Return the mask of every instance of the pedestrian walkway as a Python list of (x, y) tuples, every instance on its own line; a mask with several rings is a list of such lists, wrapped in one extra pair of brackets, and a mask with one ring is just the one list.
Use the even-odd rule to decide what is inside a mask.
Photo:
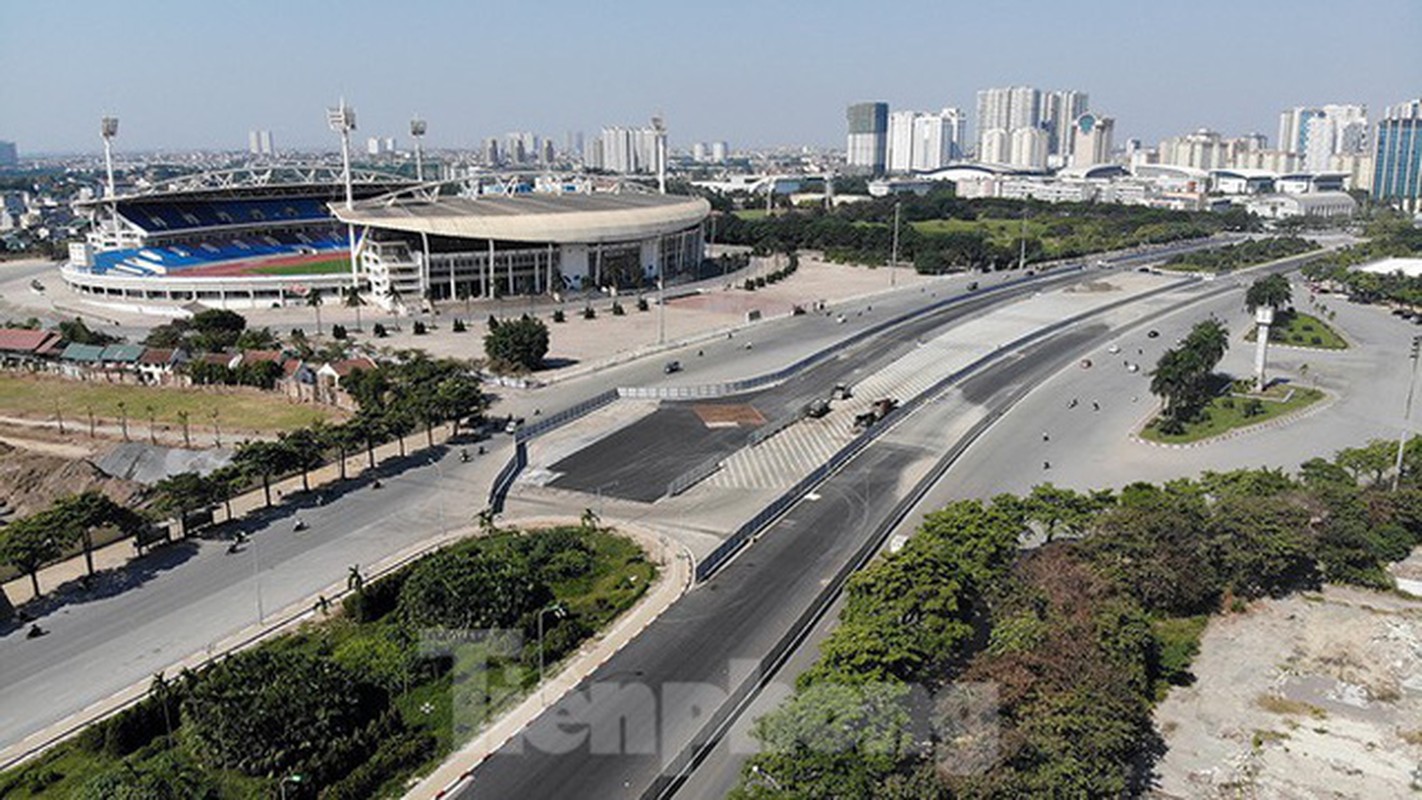
[(854, 418), (870, 411), (879, 399), (891, 399), (901, 403), (921, 394), (938, 382), (1002, 346), (1056, 322), (1157, 288), (1170, 279), (1128, 273), (1112, 276), (1109, 283), (1094, 284), (1095, 290), (1077, 291), (1064, 290), (1040, 294), (958, 325), (931, 339), (922, 339), (914, 350), (852, 386), (852, 399), (831, 402), (831, 412), (823, 418), (802, 420), (760, 443), (740, 450), (723, 461), (722, 468), (703, 484), (710, 489), (784, 489), (823, 463), (854, 437)]

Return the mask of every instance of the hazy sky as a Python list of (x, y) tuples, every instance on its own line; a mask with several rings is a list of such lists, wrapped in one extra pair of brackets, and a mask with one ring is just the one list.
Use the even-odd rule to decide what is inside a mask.
[(1230, 135), (1259, 130), (1275, 140), (1278, 110), (1291, 105), (1362, 101), (1375, 117), (1384, 105), (1422, 95), (1422, 0), (887, 0), (879, 2), (744, 0), (499, 0), (495, 2), (199, 0), (0, 0), (0, 139), (15, 139), (23, 153), (98, 150), (98, 117), (109, 112), (122, 118), (117, 150), (245, 148), (249, 129), (271, 129), (279, 147), (331, 147), (337, 140), (325, 128), (324, 109), (344, 94), (359, 113), (357, 136), (392, 135), (404, 141), (413, 112), (428, 119), (428, 145), (470, 147), (485, 136), (526, 129), (563, 140), (564, 131), (642, 123), (656, 111), (665, 113), (674, 148), (698, 140), (726, 139), (733, 147), (808, 144), (844, 146), (846, 104), (873, 98), (897, 108), (931, 109), (954, 104), (973, 114), (976, 89), (1021, 83), (1089, 91), (1092, 109), (1117, 118), (1117, 137), (1159, 138), (1209, 126)]

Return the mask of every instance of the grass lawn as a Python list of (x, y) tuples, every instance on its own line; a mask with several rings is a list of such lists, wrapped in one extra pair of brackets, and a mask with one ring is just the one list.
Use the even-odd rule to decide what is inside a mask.
[(320, 275), (344, 272), (350, 270), (350, 262), (348, 254), (334, 258), (298, 264), (290, 264), (255, 267), (250, 271), (255, 274), (274, 275)]
[[(1324, 321), (1314, 316), (1294, 311), (1287, 311), (1276, 314), (1275, 324), (1270, 327), (1270, 342), (1285, 345), (1331, 350), (1347, 349), (1348, 345), (1345, 339)], [(1246, 335), (1246, 340), (1251, 342), (1256, 341), (1257, 328)]]
[(764, 218), (768, 215), (766, 209), (741, 209), (733, 212), (736, 217), (745, 220), (756, 220)]
[(89, 408), (100, 419), (115, 420), (123, 416), (118, 403), (125, 403), (132, 433), (139, 437), (147, 435), (148, 407), (152, 406), (158, 424), (177, 426), (181, 424), (177, 412), (188, 411), (190, 427), (195, 433), (211, 429), (212, 411), (219, 411), (218, 421), (223, 430), (276, 432), (306, 426), (320, 419), (335, 420), (343, 416), (341, 412), (326, 406), (291, 403), (281, 395), (250, 390), (211, 391), (194, 389), (80, 382), (56, 378), (0, 373), (0, 415), (53, 419), (57, 408), (62, 412), (67, 424), (79, 428), (86, 424)]
[[(453, 665), (420, 650), (424, 629), (393, 611), (410, 567), (366, 586), (372, 597), (383, 595), (392, 608), (367, 621), (342, 613), (271, 640), (259, 647), (301, 652), (339, 665), (363, 682), (376, 684), (388, 693), (390, 706), (399, 720), (397, 739), (423, 741), (422, 748), (397, 756), (386, 752), (359, 797), (399, 798), (411, 775), (426, 773), (473, 736), (481, 725), (538, 688), (537, 656), (531, 640), (515, 654), (466, 651), (461, 656), (483, 657), (482, 682), (455, 687)], [(498, 558), (513, 536), (535, 546), (539, 535), (574, 535), (586, 559), (569, 561), (565, 550), (531, 563), (558, 576), (545, 584), (567, 616), (546, 618), (550, 669), (560, 653), (575, 653), (581, 643), (639, 600), (653, 581), (657, 571), (636, 543), (607, 529), (593, 531), (573, 526), (467, 540), (446, 548), (445, 553), (486, 553)], [(182, 718), (173, 720), (174, 736), (164, 736), (166, 723), (160, 716), (143, 734), (130, 721), (132, 752), (120, 759), (95, 728), (58, 746), (33, 761), (0, 774), (0, 798), (89, 797), (82, 789), (99, 775), (129, 771), (198, 774), (220, 800), (264, 800), (278, 796), (276, 777), (254, 777), (202, 764), (194, 752)], [(311, 786), (300, 797), (315, 797), (322, 787)], [(382, 757), (382, 750), (367, 757), (363, 767)]]
[[(1325, 395), (1317, 389), (1294, 386), (1287, 401), (1263, 400), (1258, 404), (1257, 411), (1252, 416), (1245, 414), (1250, 406), (1249, 398), (1231, 395), (1216, 397), (1206, 406), (1201, 420), (1185, 424), (1184, 432), (1176, 435), (1164, 434), (1158, 430), (1159, 418), (1148, 424), (1141, 432), (1141, 438), (1155, 442), (1175, 444), (1194, 442), (1220, 435), (1234, 429), (1259, 424), (1294, 412), (1321, 400)], [(1270, 395), (1276, 394), (1281, 387), (1271, 387)]]

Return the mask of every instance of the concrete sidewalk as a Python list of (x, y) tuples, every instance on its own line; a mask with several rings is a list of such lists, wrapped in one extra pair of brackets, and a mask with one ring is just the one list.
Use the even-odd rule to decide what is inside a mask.
[[(87, 571), (83, 553), (45, 567), (39, 573), (41, 592), (47, 591), (84, 577)], [(133, 559), (143, 557), (137, 552), (133, 539), (125, 538), (95, 549), (92, 554), (96, 572), (123, 568)], [(218, 505), (214, 511), (214, 523), (222, 524), (265, 509), (264, 491), (259, 487), (233, 498), (231, 504), (232, 516), (228, 518), (224, 506)], [(35, 598), (29, 576), (23, 575), (5, 582), (0, 588), (16, 608)], [(308, 478), (313, 493), (339, 485), (340, 465), (338, 459), (310, 472)], [(287, 496), (298, 495), (302, 492), (302, 477), (298, 474), (270, 484), (274, 507), (280, 505)], [(345, 459), (348, 480), (363, 474), (369, 463), (366, 453), (362, 451)], [(376, 470), (387, 459), (400, 457), (400, 444), (395, 440), (375, 448)], [(423, 431), (406, 436), (405, 453), (411, 456), (429, 448)], [(502, 464), (506, 441), (494, 439), (496, 446), (485, 445), (489, 452), (483, 458), (498, 458)], [(436, 447), (447, 443), (450, 437), (449, 426), (443, 425), (435, 431), (434, 441)], [(176, 538), (169, 542), (149, 547), (150, 553), (168, 544), (182, 542), (184, 538)]]
[[(639, 602), (615, 620), (604, 632), (595, 635), (556, 667), (558, 671), (512, 709), (482, 730), (479, 734), (406, 793), (407, 800), (423, 800), (443, 797), (467, 781), (475, 768), (486, 758), (520, 733), (548, 707), (572, 689), (636, 636), (691, 587), (695, 567), (690, 553), (661, 533), (635, 525), (616, 523), (614, 530), (636, 540), (660, 568), (656, 582)], [(568, 523), (566, 518), (528, 518), (511, 522), (515, 527), (533, 527)]]

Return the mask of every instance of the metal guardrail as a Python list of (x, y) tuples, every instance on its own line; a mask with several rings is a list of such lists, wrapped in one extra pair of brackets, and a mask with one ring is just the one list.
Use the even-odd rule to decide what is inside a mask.
[(840, 449), (825, 463), (804, 477), (740, 527), (710, 553), (697, 563), (695, 576), (698, 583), (709, 579), (746, 544), (817, 485), (855, 456), (896, 421), (909, 414), (953, 384), (972, 374), (1007, 351), (1024, 346), (1089, 318), (1125, 305), (1196, 282), (1199, 278), (1188, 278), (1078, 314), (1022, 336), (995, 349), (938, 381), (901, 405)]
[(618, 399), (620, 393), (616, 390), (609, 390), (542, 419), (535, 423), (522, 427), (515, 431), (514, 436), (516, 442), (525, 442), (577, 419)]
[(497, 514), (503, 511), (507, 495), (518, 475), (527, 465), (527, 448), (525, 442), (516, 440), (514, 454), (497, 475), (491, 486), (488, 506), (491, 512)]
[(918, 317), (924, 316), (969, 299), (993, 294), (1028, 283), (1086, 270), (1082, 264), (1050, 269), (1037, 275), (1021, 277), (992, 286), (951, 295), (928, 305), (902, 313), (861, 330), (841, 341), (813, 353), (774, 372), (736, 381), (690, 386), (656, 387), (624, 387), (617, 390), (620, 396), (629, 398), (678, 400), (722, 397), (737, 394), (781, 382), (801, 371), (885, 331)]
[(678, 476), (669, 483), (666, 490), (666, 496), (670, 497), (679, 495), (698, 483), (714, 474), (722, 468), (723, 459), (720, 455), (716, 455)]

